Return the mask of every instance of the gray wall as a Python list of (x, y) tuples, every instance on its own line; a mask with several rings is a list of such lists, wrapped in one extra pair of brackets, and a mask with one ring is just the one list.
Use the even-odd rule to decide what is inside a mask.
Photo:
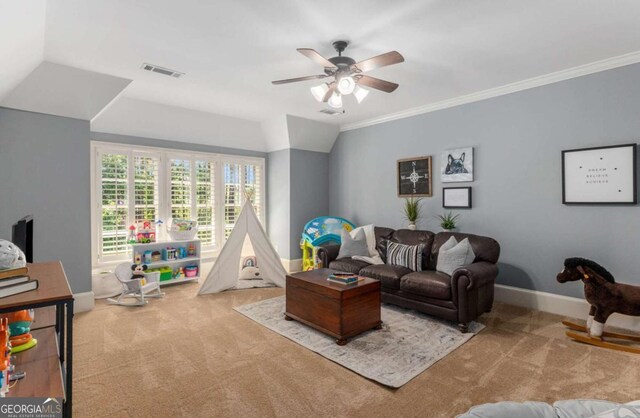
[(290, 150), (286, 149), (269, 153), (267, 159), (267, 227), (268, 233), (273, 244), (282, 259), (290, 259), (291, 240), (290, 237), (290, 217), (291, 213), (290, 198)]
[(14, 222), (26, 215), (34, 215), (34, 261), (61, 260), (74, 293), (91, 291), (90, 181), (90, 159), (89, 122), (74, 119), (0, 108), (0, 238), (11, 239), (11, 227)]
[(310, 151), (291, 149), (291, 244), (290, 259), (297, 259), (302, 257), (301, 250), (299, 244), (304, 225), (312, 219), (321, 216), (329, 215), (329, 203), (328, 199), (329, 191), (329, 155), (326, 153)]
[(441, 230), (433, 216), (443, 212), (438, 158), (445, 149), (473, 145), (475, 153), (475, 182), (466, 184), (458, 183), (449, 186), (471, 185), (473, 189), (473, 209), (455, 211), (461, 214), (460, 231), (495, 237), (502, 246), (499, 283), (571, 296), (582, 296), (581, 286), (575, 283), (560, 285), (554, 280), (564, 258), (575, 255), (594, 259), (604, 265), (621, 281), (640, 284), (637, 268), (638, 249), (640, 245), (640, 208), (636, 206), (566, 206), (561, 203), (561, 150), (584, 147), (637, 142), (640, 135), (640, 65), (632, 65), (475, 103), (345, 132), (340, 135), (330, 155), (330, 207), (332, 215), (343, 216), (359, 224), (371, 223), (398, 228), (405, 225), (401, 212), (401, 202), (396, 193), (396, 159), (426, 155), (434, 156), (434, 197), (424, 199), (425, 216), (419, 227), (437, 231)]
[(299, 244), (303, 227), (310, 220), (316, 217), (327, 215), (329, 211), (329, 203), (327, 197), (329, 192), (328, 181), (329, 154), (325, 153), (293, 149), (288, 149), (269, 153), (268, 158), (267, 186), (268, 198), (268, 229), (271, 240), (282, 258), (291, 260), (298, 259), (302, 256)]

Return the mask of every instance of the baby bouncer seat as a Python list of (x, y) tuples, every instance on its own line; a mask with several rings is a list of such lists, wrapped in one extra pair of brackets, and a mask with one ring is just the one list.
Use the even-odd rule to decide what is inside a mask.
[[(143, 306), (148, 302), (146, 298), (163, 298), (165, 293), (160, 290), (160, 272), (155, 272), (145, 273), (145, 278), (132, 278), (131, 263), (122, 263), (117, 266), (114, 273), (116, 277), (122, 286), (122, 292), (117, 299), (108, 299), (109, 303), (125, 306)], [(136, 300), (132, 302), (124, 302), (124, 298), (135, 298)]]

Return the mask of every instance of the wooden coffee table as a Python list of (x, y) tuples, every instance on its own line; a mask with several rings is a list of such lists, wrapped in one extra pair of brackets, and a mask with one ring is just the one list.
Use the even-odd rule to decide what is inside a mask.
[(286, 301), (285, 320), (296, 320), (335, 338), (338, 345), (345, 345), (348, 338), (355, 336), (371, 329), (380, 329), (382, 324), (380, 307), (381, 301), (380, 284), (378, 280), (368, 278), (351, 285), (343, 285), (330, 282), (326, 278), (334, 271), (330, 269), (320, 269), (292, 274), (286, 276)]

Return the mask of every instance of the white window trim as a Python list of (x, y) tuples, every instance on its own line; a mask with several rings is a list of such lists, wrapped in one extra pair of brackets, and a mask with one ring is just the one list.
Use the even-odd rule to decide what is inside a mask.
[[(214, 232), (216, 245), (203, 252), (202, 256), (210, 258), (218, 255), (224, 241), (224, 179), (222, 165), (228, 163), (259, 166), (261, 171), (259, 182), (261, 197), (259, 218), (266, 223), (266, 183), (265, 158), (259, 157), (239, 156), (228, 154), (211, 153), (165, 148), (113, 143), (98, 141), (91, 141), (90, 175), (91, 185), (91, 205), (92, 265), (94, 269), (113, 265), (130, 260), (114, 256), (110, 256), (105, 259), (100, 257), (100, 232), (102, 228), (102, 214), (101, 200), (97, 194), (101, 187), (98, 171), (101, 167), (98, 156), (104, 153), (119, 153), (131, 156), (135, 153), (147, 153), (159, 157), (158, 193), (159, 209), (159, 218), (165, 220), (170, 219), (171, 207), (169, 199), (171, 185), (166, 177), (168, 172), (171, 158), (199, 159), (213, 162), (215, 165), (214, 190), (215, 212), (214, 216), (215, 228)], [(132, 210), (131, 202), (136, 201), (131, 198), (133, 191), (129, 186), (129, 210)], [(129, 168), (130, 177), (134, 167), (130, 163)], [(169, 239), (161, 234), (158, 240), (165, 240)], [(241, 195), (241, 205), (244, 205), (244, 195)], [(195, 188), (195, 179), (192, 179), (192, 189)], [(240, 174), (244, 179), (244, 169)], [(193, 202), (196, 196), (192, 194)]]

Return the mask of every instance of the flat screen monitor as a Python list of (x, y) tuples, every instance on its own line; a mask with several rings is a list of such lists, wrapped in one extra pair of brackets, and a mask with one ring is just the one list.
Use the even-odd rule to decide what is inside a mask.
[(12, 242), (18, 246), (24, 253), (26, 257), (26, 261), (29, 263), (33, 262), (33, 216), (26, 216), (14, 224), (12, 228)]

